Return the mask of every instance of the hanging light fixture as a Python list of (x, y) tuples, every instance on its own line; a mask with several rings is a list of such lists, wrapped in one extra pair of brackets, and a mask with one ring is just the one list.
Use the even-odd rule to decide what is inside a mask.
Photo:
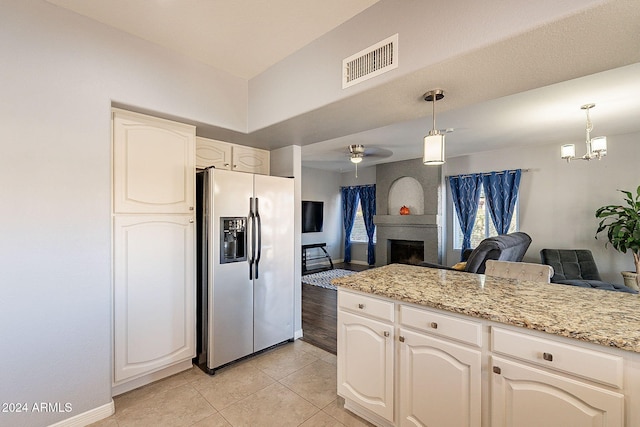
[(361, 162), (363, 158), (364, 154), (364, 146), (362, 145), (351, 145), (349, 146), (350, 156), (350, 161), (355, 164), (357, 164)]
[(433, 127), (427, 136), (424, 137), (423, 164), (428, 165), (441, 165), (445, 163), (445, 135), (441, 133), (436, 127), (435, 108), (435, 102), (445, 97), (442, 89), (435, 89), (424, 94), (424, 101), (433, 102)]
[[(595, 107), (595, 104), (591, 103), (581, 106), (581, 109), (586, 110), (586, 114), (587, 118), (586, 123), (586, 144), (587, 150), (586, 154), (578, 158), (580, 160), (591, 160), (595, 158), (600, 159), (607, 154), (607, 142), (605, 136), (591, 138), (590, 134), (593, 129), (593, 125), (590, 118), (590, 109)], [(567, 160), (568, 164), (572, 159), (576, 159), (575, 152), (575, 144), (566, 144), (561, 146), (561, 158)]]
[(350, 156), (350, 161), (355, 164), (355, 175), (356, 179), (358, 177), (357, 172), (357, 166), (363, 159), (365, 150), (363, 145), (356, 144), (358, 145), (351, 145), (349, 146)]

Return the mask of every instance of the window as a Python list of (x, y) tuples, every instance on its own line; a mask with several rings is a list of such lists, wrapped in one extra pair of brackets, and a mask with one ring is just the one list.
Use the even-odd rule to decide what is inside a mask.
[[(367, 243), (368, 239), (364, 222), (362, 210), (361, 206), (358, 200), (358, 207), (355, 218), (350, 238), (351, 242), (358, 242)], [(376, 243), (376, 230), (374, 230), (373, 238), (373, 242)]]
[[(471, 247), (474, 248), (485, 238), (498, 235), (494, 225), (490, 217), (490, 211), (486, 208), (486, 204), (483, 187), (481, 188), (480, 197), (478, 204), (478, 209), (471, 237)], [(454, 207), (453, 212), (453, 221), (454, 225), (453, 232), (453, 248), (459, 250), (462, 248), (463, 234), (459, 224), (457, 214)], [(519, 203), (519, 197), (516, 201), (514, 214), (508, 232), (510, 233), (518, 231)]]

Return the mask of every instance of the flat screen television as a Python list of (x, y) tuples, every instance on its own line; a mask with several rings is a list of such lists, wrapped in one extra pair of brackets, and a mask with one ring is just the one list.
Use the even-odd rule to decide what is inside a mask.
[(321, 232), (323, 228), (323, 201), (302, 201), (302, 233)]

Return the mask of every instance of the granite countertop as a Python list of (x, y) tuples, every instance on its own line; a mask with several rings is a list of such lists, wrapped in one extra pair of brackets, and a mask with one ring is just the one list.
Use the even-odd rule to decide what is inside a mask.
[(632, 294), (554, 284), (498, 278), (477, 274), (398, 264), (392, 264), (332, 280), (333, 284), (347, 290), (353, 290), (479, 318), (540, 331), (601, 345), (640, 353), (640, 296)]

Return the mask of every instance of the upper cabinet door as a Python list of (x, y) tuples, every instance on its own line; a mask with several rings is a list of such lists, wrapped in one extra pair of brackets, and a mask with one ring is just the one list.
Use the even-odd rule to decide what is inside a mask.
[(232, 166), (232, 170), (236, 171), (253, 173), (258, 174), (269, 175), (270, 171), (270, 155), (269, 151), (248, 147), (236, 145), (233, 145), (233, 151), (232, 155), (233, 159)]
[(231, 170), (231, 164), (232, 148), (231, 144), (224, 142), (200, 137), (196, 137), (196, 167), (202, 169), (213, 166), (217, 169)]
[(113, 109), (114, 213), (192, 213), (194, 208), (195, 154), (195, 127), (126, 111)]

